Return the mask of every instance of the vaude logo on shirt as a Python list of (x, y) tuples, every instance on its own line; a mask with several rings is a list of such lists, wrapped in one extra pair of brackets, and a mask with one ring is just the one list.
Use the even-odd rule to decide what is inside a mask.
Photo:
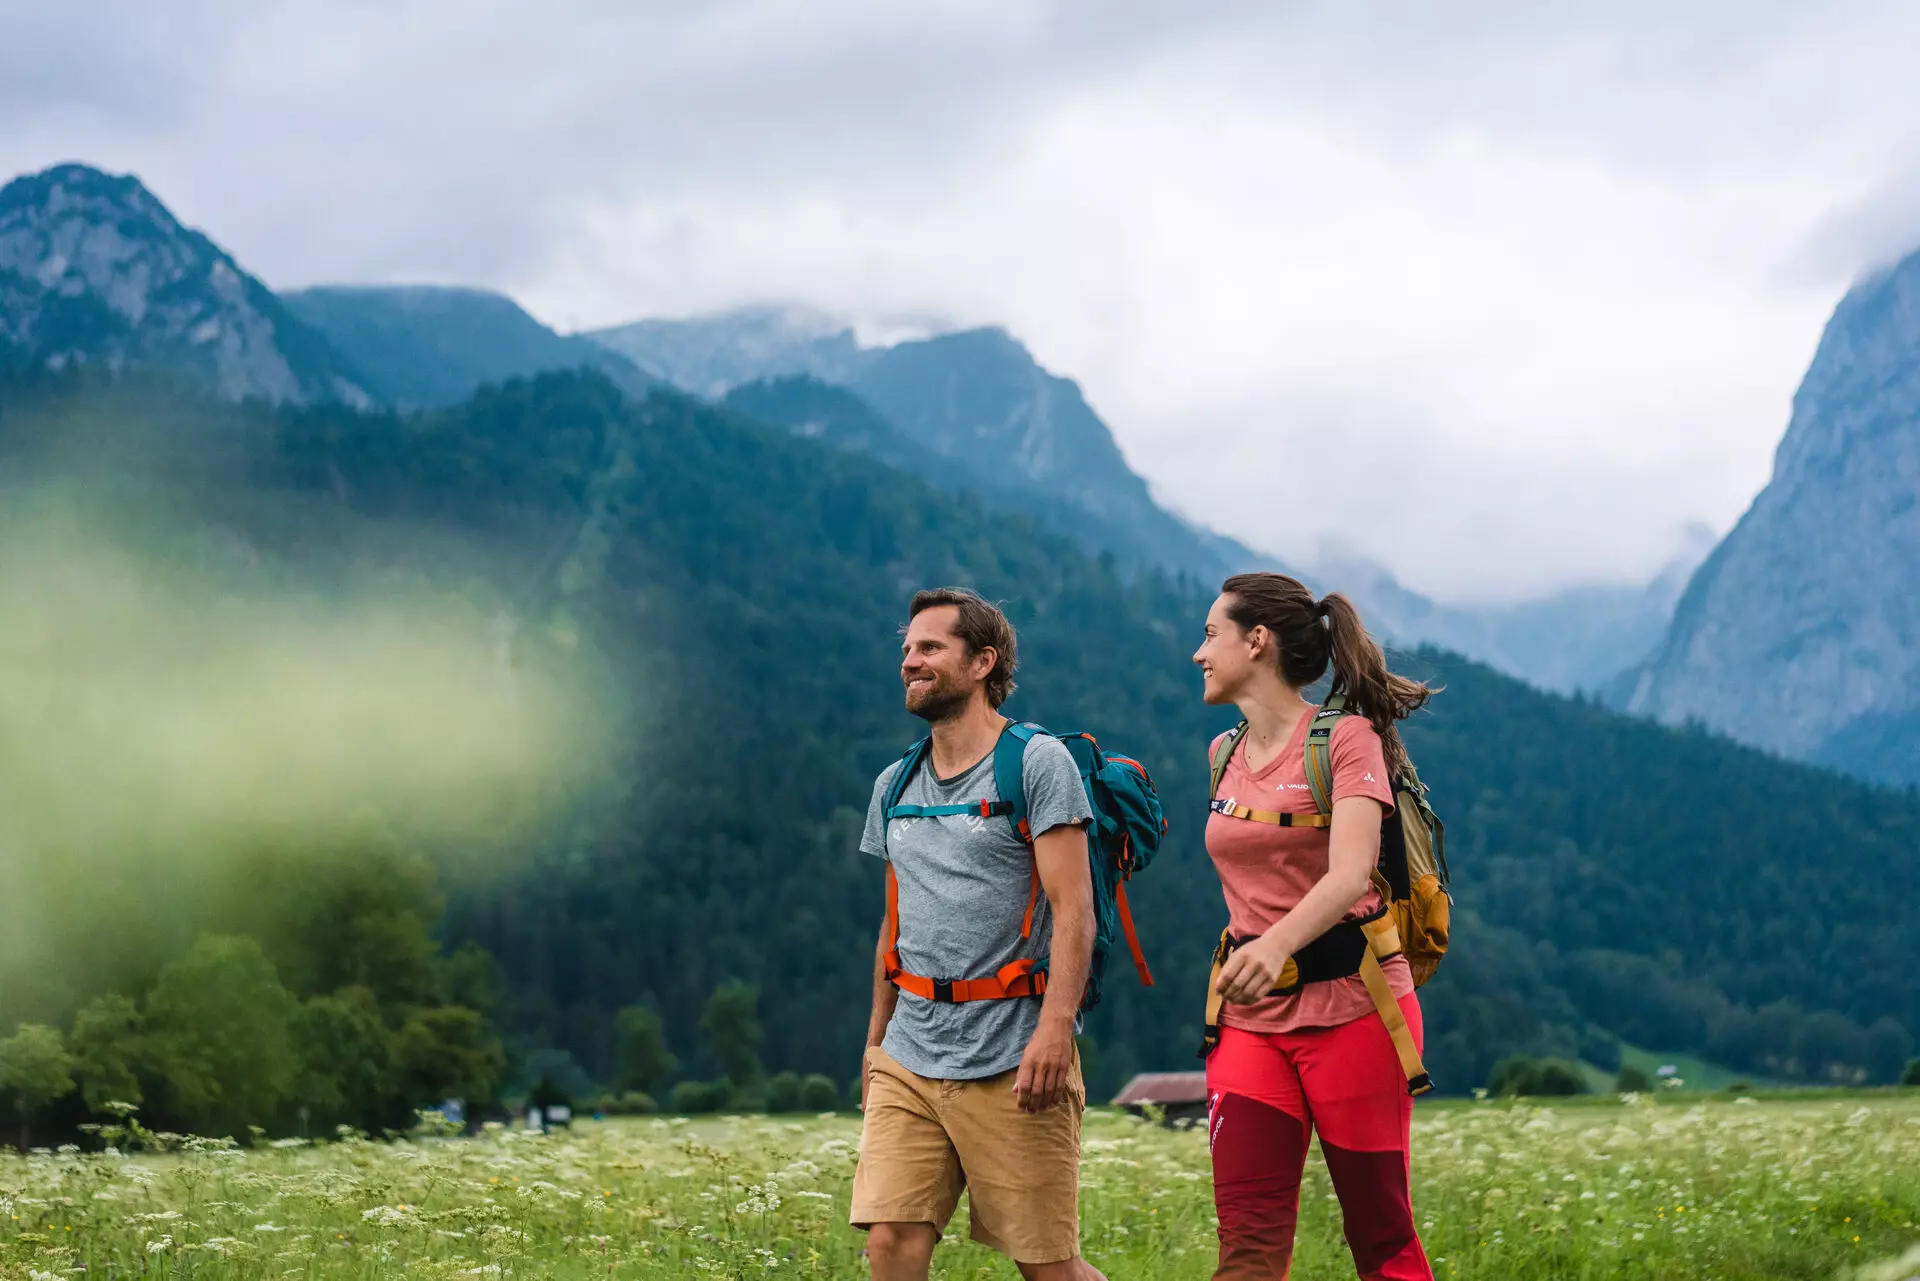
[[(890, 821), (904, 832), (923, 822), (934, 822), (939, 820), (923, 816), (898, 816)], [(962, 820), (970, 833), (979, 831), (988, 820), (976, 812), (963, 815), (951, 816)]]

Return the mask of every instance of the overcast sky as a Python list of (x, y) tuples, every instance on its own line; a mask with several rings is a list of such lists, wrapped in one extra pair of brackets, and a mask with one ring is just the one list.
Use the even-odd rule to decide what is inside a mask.
[(1650, 575), (1697, 520), (1724, 531), (1765, 481), (1791, 395), (1828, 311), (1860, 270), (1920, 244), (1920, 5), (1643, 4), (1345, 4), (824, 0), (540, 5), (474, 0), (50, 4), (0, 0), (0, 169), (11, 174), (74, 158), (133, 173), (270, 283), (429, 281), (497, 286), (561, 329), (773, 299), (809, 301), (878, 327), (905, 317), (1008, 325), (1052, 370), (1075, 377), (1164, 501), (1260, 547), (1299, 558), (1328, 537), (1388, 563), (1410, 584), (1451, 600), (1513, 598), (1568, 583)]

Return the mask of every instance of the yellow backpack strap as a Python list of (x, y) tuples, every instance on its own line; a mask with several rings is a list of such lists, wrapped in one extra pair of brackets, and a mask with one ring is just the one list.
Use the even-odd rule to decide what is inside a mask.
[(1203, 1043), (1197, 1057), (1206, 1058), (1217, 1045), (1220, 1038), (1220, 1018), (1224, 1000), (1221, 994), (1216, 990), (1220, 972), (1232, 949), (1233, 943), (1230, 929), (1223, 929), (1212, 959), (1206, 994), (1204, 1020)]
[(1433, 1090), (1433, 1083), (1423, 1064), (1422, 1057), (1381, 965), (1381, 960), (1399, 953), (1401, 945), (1393, 916), (1389, 913), (1361, 925), (1368, 937), (1369, 947), (1361, 962), (1359, 973), (1388, 1032), (1407, 1083), (1409, 1094), (1416, 1097)]
[(1211, 812), (1221, 814), (1232, 818), (1283, 827), (1296, 827), (1328, 829), (1332, 821), (1330, 814), (1319, 813), (1266, 811), (1253, 809), (1239, 804), (1235, 798), (1214, 799), (1210, 804)]
[(1210, 801), (1217, 798), (1221, 780), (1234, 751), (1247, 729), (1247, 724), (1244, 720), (1220, 739), (1214, 748), (1211, 759), (1211, 776), (1209, 796)]

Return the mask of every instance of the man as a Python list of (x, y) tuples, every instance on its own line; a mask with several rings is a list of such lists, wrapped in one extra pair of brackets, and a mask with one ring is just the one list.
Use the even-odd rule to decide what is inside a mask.
[[(940, 589), (914, 597), (901, 666), (907, 709), (931, 724), (931, 749), (904, 785), (902, 807), (974, 811), (886, 819), (886, 799), (899, 762), (877, 779), (861, 849), (886, 860), (897, 903), (879, 937), (863, 1088), (864, 1125), (850, 1221), (869, 1232), (867, 1251), (874, 1281), (925, 1281), (938, 1237), (968, 1188), (972, 1238), (1011, 1256), (1027, 1281), (1105, 1281), (1080, 1258), (1077, 1197), (1081, 1115), (1085, 1101), (1074, 1037), (1095, 933), (1086, 830), (1092, 811), (1071, 755), (1058, 740), (1038, 735), (1025, 746), (1022, 769), (1030, 845), (1003, 814), (988, 813), (999, 797), (993, 763), (995, 746), (1011, 722), (997, 710), (1014, 689), (1017, 638), (1003, 613), (970, 590)], [(1043, 959), (1049, 974), (1044, 994), (950, 1001), (953, 980), (1002, 975)], [(888, 957), (897, 951), (900, 987), (889, 981)]]

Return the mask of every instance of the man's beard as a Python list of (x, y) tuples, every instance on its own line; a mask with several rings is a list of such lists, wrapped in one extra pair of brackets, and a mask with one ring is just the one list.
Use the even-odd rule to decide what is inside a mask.
[(936, 677), (932, 689), (916, 704), (909, 700), (906, 709), (912, 714), (930, 723), (938, 723), (950, 719), (962, 711), (971, 699), (971, 690), (955, 689), (944, 678)]

